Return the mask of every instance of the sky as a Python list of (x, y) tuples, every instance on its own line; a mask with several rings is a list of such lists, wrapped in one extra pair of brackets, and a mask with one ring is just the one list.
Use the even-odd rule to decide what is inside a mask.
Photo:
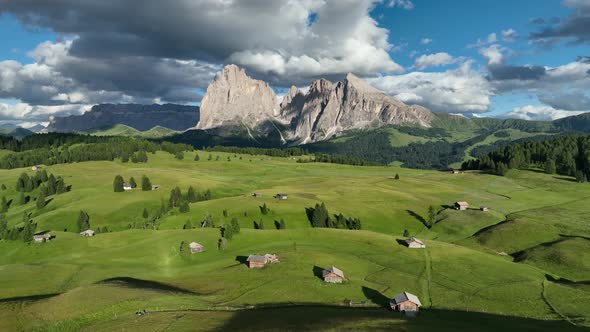
[(98, 103), (172, 103), (198, 105), (215, 73), (231, 62), (243, 67), (250, 76), (267, 81), (279, 94), (292, 85), (305, 88), (315, 79), (341, 80), (349, 71), (366, 79), (376, 87), (408, 104), (419, 104), (437, 112), (460, 114), (469, 117), (492, 117), (549, 120), (590, 111), (590, 0), (448, 0), (126, 0), (55, 0), (0, 0), (0, 99), (0, 123), (13, 123), (28, 126), (49, 121), (52, 117), (83, 113)]

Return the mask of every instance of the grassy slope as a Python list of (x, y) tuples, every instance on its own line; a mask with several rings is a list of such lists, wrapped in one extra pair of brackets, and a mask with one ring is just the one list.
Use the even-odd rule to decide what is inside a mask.
[[(580, 281), (590, 279), (587, 269), (578, 271), (574, 279), (570, 273), (578, 266), (569, 256), (556, 264), (550, 253), (536, 252), (523, 264), (513, 263), (510, 258), (495, 254), (501, 250), (511, 253), (533, 247), (565, 234), (588, 235), (585, 216), (589, 211), (590, 188), (559, 178), (532, 172), (511, 171), (506, 178), (470, 173), (454, 175), (439, 172), (381, 167), (358, 167), (322, 164), (297, 164), (293, 159), (213, 153), (213, 161), (207, 161), (207, 153), (200, 152), (201, 161), (194, 163), (192, 153), (180, 162), (164, 152), (150, 155), (148, 164), (125, 164), (117, 162), (91, 162), (47, 167), (48, 172), (64, 176), (74, 191), (56, 197), (41, 211), (35, 210), (34, 203), (9, 208), (8, 217), (12, 225), (19, 224), (23, 211), (31, 211), (40, 229), (73, 230), (79, 209), (88, 211), (93, 227), (103, 226), (122, 231), (129, 223), (142, 220), (141, 212), (145, 206), (152, 214), (174, 186), (212, 189), (214, 200), (192, 204), (190, 213), (168, 215), (157, 231), (130, 230), (100, 235), (88, 240), (73, 233), (56, 232), (57, 240), (43, 245), (26, 245), (16, 242), (0, 242), (0, 299), (56, 293), (63, 295), (22, 305), (12, 302), (1, 305), (0, 314), (6, 317), (0, 328), (46, 324), (70, 328), (108, 326), (131, 326), (129, 313), (140, 308), (200, 308), (281, 302), (342, 304), (345, 298), (371, 306), (381, 305), (396, 292), (406, 290), (419, 295), (426, 306), (437, 310), (476, 311), (541, 319), (560, 319), (559, 315), (544, 301), (548, 300), (568, 317), (590, 317), (588, 289), (548, 282), (542, 298), (546, 272)], [(360, 217), (365, 231), (342, 231), (310, 228), (303, 209), (320, 201), (325, 202), (331, 212)], [(215, 229), (180, 230), (188, 218), (196, 225), (205, 213), (211, 213), (218, 226), (237, 216), (244, 231), (222, 253), (214, 249), (220, 233)], [(159, 191), (112, 193), (112, 178), (117, 174), (138, 179), (145, 174), (162, 187)], [(114, 277), (130, 277), (167, 283), (196, 293), (179, 294), (148, 286), (139, 292), (129, 285), (96, 283)], [(236, 261), (237, 256), (275, 251), (284, 262), (260, 271), (250, 271)], [(343, 285), (325, 285), (314, 274), (314, 269), (334, 264), (344, 270), (349, 280)], [(395, 243), (405, 228), (427, 241), (428, 251), (409, 251)], [(177, 256), (180, 240), (199, 241), (209, 250), (186, 261)], [(1, 194), (12, 200), (18, 197), (13, 188), (20, 170), (0, 171), (0, 182), (10, 187)], [(444, 205), (465, 199), (475, 207), (484, 204), (492, 208), (491, 212), (442, 210)], [(428, 231), (420, 222), (430, 204), (440, 207), (436, 225)], [(285, 218), (288, 231), (272, 230), (272, 221)], [(200, 319), (198, 314), (187, 314), (186, 318), (174, 320), (180, 325)], [(277, 192), (289, 192), (289, 200), (277, 202), (270, 197)], [(252, 230), (252, 220), (265, 220), (267, 230)], [(265, 202), (271, 209), (270, 215), (261, 216), (258, 206)], [(570, 293), (577, 305), (565, 302), (558, 295), (564, 292)], [(219, 313), (235, 319), (249, 321), (248, 315)], [(364, 329), (367, 319), (361, 317), (351, 325)], [(557, 248), (568, 255), (581, 246)], [(250, 198), (251, 191), (263, 192), (263, 199)], [(495, 226), (508, 215), (515, 220)], [(400, 173), (401, 180), (387, 179), (394, 173)], [(223, 218), (222, 209), (229, 209), (229, 217)], [(479, 229), (490, 226), (487, 232), (478, 233)], [(500, 227), (513, 226), (504, 233)], [(481, 236), (490, 233), (485, 242)], [(409, 324), (398, 320), (394, 324)]]

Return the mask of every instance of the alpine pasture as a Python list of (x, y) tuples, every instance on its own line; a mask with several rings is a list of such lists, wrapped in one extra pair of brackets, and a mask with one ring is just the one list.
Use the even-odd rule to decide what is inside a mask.
[[(0, 330), (141, 330), (145, 331), (218, 330), (431, 330), (453, 331), (457, 329), (484, 330), (582, 330), (590, 325), (590, 268), (588, 264), (590, 187), (561, 176), (549, 175), (533, 170), (509, 171), (505, 177), (470, 172), (459, 174), (392, 167), (363, 167), (318, 163), (297, 163), (296, 159), (199, 151), (184, 154), (182, 161), (165, 152), (150, 154), (147, 164), (97, 161), (43, 167), (49, 173), (61, 176), (72, 189), (66, 193), (48, 197), (48, 205), (38, 210), (33, 201), (20, 206), (14, 184), (22, 172), (33, 174), (31, 168), (0, 171), (0, 184), (7, 186), (0, 194), (12, 201), (6, 215), (10, 228), (21, 225), (23, 212), (30, 212), (38, 231), (50, 230), (55, 239), (45, 243), (0, 240)], [(305, 209), (323, 201), (331, 215), (340, 214), (361, 219), (362, 230), (312, 228)], [(169, 211), (148, 227), (141, 227), (167, 202), (172, 188), (179, 187), (184, 195), (190, 185), (198, 192), (210, 190), (213, 199), (190, 204), (190, 212)], [(409, 319), (387, 309), (389, 299), (403, 290), (417, 295), (423, 304), (419, 316)], [(218, 251), (219, 228), (199, 228), (207, 213), (219, 227), (236, 217), (242, 229)], [(113, 179), (117, 175), (140, 182), (145, 174), (159, 190), (113, 192)], [(254, 270), (243, 264), (248, 254), (277, 254), (282, 262)], [(109, 232), (82, 238), (75, 229), (80, 210), (89, 214), (91, 230), (107, 227)], [(321, 278), (321, 270), (333, 264), (345, 272), (344, 284), (326, 284)], [(178, 251), (182, 241), (203, 243), (206, 251), (183, 258)], [(407, 233), (425, 242), (427, 249), (410, 249), (398, 243)], [(470, 209), (461, 212), (451, 208), (454, 201), (469, 201)], [(434, 224), (429, 228), (428, 206), (434, 207)], [(274, 222), (283, 219), (287, 229), (277, 230)], [(288, 200), (273, 199), (276, 193), (288, 193)], [(144, 308), (149, 315), (137, 317), (133, 313)], [(263, 203), (270, 209), (265, 215), (260, 210)], [(489, 206), (490, 211), (479, 211), (479, 205)], [(264, 230), (253, 227), (262, 220)], [(189, 220), (193, 228), (183, 229)]]

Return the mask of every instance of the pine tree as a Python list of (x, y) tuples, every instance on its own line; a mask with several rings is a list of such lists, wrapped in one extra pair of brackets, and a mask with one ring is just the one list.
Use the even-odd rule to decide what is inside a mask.
[(212, 160), (212, 156), (213, 155), (209, 154), (207, 160), (210, 161)]
[(258, 223), (258, 228), (259, 230), (263, 230), (265, 229), (264, 222), (261, 218), (260, 221)]
[(177, 153), (176, 151), (175, 158), (179, 160), (185, 159), (184, 158), (184, 153), (182, 151), (178, 151)]
[(150, 216), (149, 215), (147, 208), (144, 208), (143, 211), (142, 215), (144, 219), (146, 219)]
[(46, 206), (46, 196), (44, 192), (45, 191), (40, 191), (38, 198), (37, 196), (36, 205), (37, 209), (41, 209)]
[(190, 211), (190, 207), (187, 201), (184, 200), (180, 203), (179, 210), (182, 213), (186, 213)]
[(222, 213), (224, 217), (228, 217), (228, 210), (226, 209), (225, 208), (222, 212)]
[(200, 154), (196, 153), (194, 159), (194, 161), (199, 161), (200, 159), (199, 155)]
[(3, 184), (0, 186), (1, 190), (5, 190), (8, 188), (4, 185), (6, 184)]
[(183, 229), (187, 230), (185, 229), (192, 229), (193, 227), (191, 222), (189, 218), (184, 225), (183, 228)]
[(69, 190), (66, 186), (62, 178), (60, 177), (59, 177), (56, 182), (56, 194), (61, 194), (66, 192)]
[(280, 227), (278, 228), (282, 230), (286, 229), (286, 225), (284, 219), (281, 218), (280, 223)]
[(80, 211), (77, 224), (78, 228), (78, 232), (82, 232), (86, 230), (90, 229), (90, 218), (88, 214), (84, 211)]
[(182, 241), (179, 248), (179, 253), (181, 257), (186, 258), (190, 257), (191, 253), (190, 246), (188, 241)]
[(236, 234), (240, 233), (240, 226), (238, 221), (237, 218), (233, 217), (230, 223), (230, 224), (233, 233)]
[(403, 236), (407, 238), (408, 237), (410, 236), (410, 233), (406, 228), (403, 233)]
[(56, 179), (52, 173), (48, 178), (46, 185), (48, 190), (49, 195), (52, 195), (58, 193), (57, 188), (57, 183)]
[(396, 173), (394, 178), (395, 180), (399, 180), (400, 178), (399, 174)]
[(136, 188), (137, 186), (137, 184), (134, 178), (132, 176), (129, 181), (129, 183), (131, 187), (132, 188)]
[(576, 181), (580, 183), (586, 182), (587, 180), (586, 176), (581, 170), (577, 170), (575, 174)]
[(23, 224), (24, 224), (21, 236), (23, 241), (26, 242), (31, 242), (33, 239), (33, 234), (34, 236), (36, 226), (32, 221), (29, 214), (25, 212), (23, 215)]
[(113, 184), (113, 188), (114, 192), (123, 192), (124, 190), (124, 180), (121, 175), (117, 175), (114, 179)]
[(187, 193), (187, 200), (191, 203), (197, 202), (198, 201), (196, 195), (194, 188), (191, 186), (189, 186)]
[(312, 220), (312, 226), (315, 227), (326, 227), (330, 224), (328, 211), (324, 203), (322, 202), (320, 206), (320, 204), (316, 204), (315, 208), (313, 209)]
[(232, 225), (225, 224), (221, 229), (222, 237), (226, 239), (231, 240), (233, 237), (233, 228), (230, 226)]
[(259, 206), (260, 210), (263, 215), (267, 215), (269, 211), (269, 209), (266, 204), (265, 202), (262, 206)]
[(175, 187), (170, 193), (169, 203), (169, 207), (172, 208), (178, 207), (181, 203), (182, 198), (182, 194), (180, 189), (179, 187)]
[(204, 228), (214, 228), (215, 226), (215, 224), (212, 218), (211, 214), (206, 214), (201, 224), (201, 227)]
[(142, 191), (150, 191), (152, 190), (152, 186), (150, 180), (147, 176), (143, 175), (142, 178)]

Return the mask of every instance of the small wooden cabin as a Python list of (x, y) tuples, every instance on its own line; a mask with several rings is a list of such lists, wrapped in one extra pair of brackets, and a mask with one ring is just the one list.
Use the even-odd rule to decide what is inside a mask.
[(343, 271), (333, 266), (330, 266), (329, 268), (322, 271), (322, 276), (325, 282), (334, 283), (342, 283), (344, 279), (344, 275)]
[(262, 197), (262, 193), (255, 192), (251, 195), (256, 198), (260, 198)]
[(33, 238), (34, 242), (40, 243), (50, 241), (52, 238), (51, 233), (50, 235), (49, 231), (42, 231), (44, 232), (40, 232), (33, 235)]
[(191, 242), (189, 245), (191, 253), (191, 254), (198, 253), (204, 251), (204, 246), (196, 242)]
[(80, 232), (80, 235), (86, 237), (91, 237), (95, 235), (95, 232), (93, 230), (87, 229), (89, 230), (86, 230), (82, 232)]
[(123, 189), (126, 191), (131, 190), (133, 189), (130, 183), (124, 183), (123, 185)]
[(390, 300), (390, 306), (392, 310), (396, 311), (401, 312), (407, 315), (414, 315), (418, 313), (420, 306), (421, 308), (421, 303), (417, 296), (406, 292), (402, 292), (404, 293), (396, 294), (394, 298)]
[(159, 185), (152, 185), (151, 188), (151, 190), (158, 190), (159, 189)]
[(469, 203), (465, 201), (457, 201), (459, 202), (455, 202), (454, 205), (455, 209), (462, 211), (467, 210), (468, 206), (469, 208)]
[(426, 248), (425, 244), (420, 240), (413, 237), (411, 237), (407, 239), (406, 238), (405, 242), (408, 248)]
[(34, 171), (38, 171), (42, 169), (42, 166), (38, 165), (35, 165), (31, 167), (31, 170)]
[(275, 195), (274, 198), (281, 200), (285, 200), (288, 199), (288, 195), (284, 193), (279, 193)]
[(480, 209), (481, 211), (485, 212), (489, 211), (489, 207), (483, 206), (481, 206)]
[(257, 255), (250, 255), (247, 259), (248, 264), (249, 268), (261, 268), (265, 266), (267, 262), (267, 258), (265, 256)]
[(461, 172), (461, 171), (457, 169), (454, 169), (450, 170), (450, 173), (453, 174), (460, 174)]

